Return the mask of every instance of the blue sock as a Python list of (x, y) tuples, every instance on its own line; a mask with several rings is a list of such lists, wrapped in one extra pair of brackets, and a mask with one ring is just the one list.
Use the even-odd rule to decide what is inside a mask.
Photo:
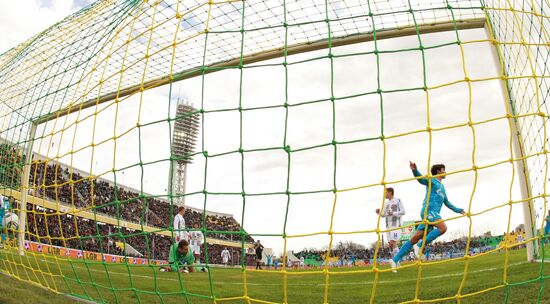
[[(426, 244), (428, 244), (432, 242), (434, 240), (441, 235), (440, 230), (436, 228), (435, 228), (427, 234), (426, 239)], [(419, 243), (419, 247), (421, 245), (420, 241)]]
[(6, 239), (6, 234), (4, 233), (2, 233), (2, 238), (1, 236), (2, 242), (3, 243), (5, 243)]
[(398, 253), (393, 257), (393, 261), (396, 263), (397, 263), (402, 259), (404, 255), (408, 253), (412, 247), (412, 243), (411, 245), (410, 241), (407, 241), (400, 249)]
[[(435, 228), (428, 233), (426, 237), (426, 244), (428, 244), (434, 240), (441, 235), (439, 229)], [(418, 241), (416, 245), (420, 248), (422, 247), (423, 241), (422, 239)]]

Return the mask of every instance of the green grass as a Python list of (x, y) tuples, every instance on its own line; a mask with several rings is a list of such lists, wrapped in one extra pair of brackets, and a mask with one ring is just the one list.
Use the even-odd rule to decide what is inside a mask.
[[(212, 303), (214, 294), (216, 298), (239, 297), (245, 295), (244, 279), (249, 298), (272, 302), (281, 303), (285, 301), (284, 275), (281, 271), (256, 272), (230, 268), (212, 268), (209, 273), (180, 274), (159, 272), (158, 267), (105, 263), (93, 263), (81, 260), (62, 260), (49, 256), (27, 254), (24, 258), (2, 250), (2, 270), (14, 274), (23, 280), (37, 283), (63, 293), (98, 302), (117, 303)], [(328, 303), (368, 303), (375, 292), (373, 303), (396, 303), (414, 300), (418, 282), (420, 288), (418, 298), (422, 300), (455, 297), (464, 279), (461, 295), (465, 295), (491, 288), (496, 289), (463, 298), (460, 303), (550, 303), (550, 294), (545, 279), (550, 278), (549, 263), (526, 263), (525, 249), (508, 251), (507, 285), (503, 284), (506, 253), (502, 252), (467, 260), (462, 259), (436, 264), (425, 264), (420, 268), (413, 264), (407, 264), (397, 273), (385, 271), (375, 274), (367, 272), (372, 267), (331, 269), (328, 287)], [(320, 268), (314, 273), (305, 273), (299, 270), (290, 271), (286, 277), (286, 300), (290, 303), (324, 303), (326, 276)], [(0, 275), (0, 303), (26, 303), (19, 300), (24, 299), (31, 303), (74, 303), (73, 299), (51, 293), (27, 283)], [(436, 303), (457, 303), (457, 298), (444, 301), (436, 301)], [(226, 303), (247, 303), (243, 298)], [(467, 276), (463, 276), (467, 262), (468, 266)], [(388, 270), (386, 266), (381, 266), (381, 270)]]
[(65, 303), (74, 302), (68, 297), (61, 294), (56, 294), (42, 287), (35, 286), (6, 275), (0, 275), (0, 303), (5, 304), (24, 304), (47, 303)]
[[(540, 256), (541, 254), (542, 259), (549, 263), (550, 259), (550, 244), (546, 244), (543, 248), (541, 245), (539, 252)], [(545, 250), (542, 250), (543, 249)]]

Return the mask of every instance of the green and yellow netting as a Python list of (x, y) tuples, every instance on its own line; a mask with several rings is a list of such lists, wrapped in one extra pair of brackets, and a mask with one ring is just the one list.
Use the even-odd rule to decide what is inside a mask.
[[(0, 56), (0, 87), (1, 193), (23, 203), (13, 206), (20, 219), (12, 240), (1, 250), (1, 271), (57, 292), (97, 302), (185, 303), (333, 303), (368, 302), (447, 303), (482, 302), (485, 296), (499, 293), (507, 303), (522, 298), (526, 289), (539, 304), (549, 299), (543, 291), (548, 274), (543, 263), (531, 264), (529, 273), (521, 276), (512, 260), (517, 247), (526, 247), (527, 259), (545, 259), (543, 239), (547, 211), (548, 151), (546, 125), (549, 115), (546, 99), (549, 93), (550, 7), (549, 1), (433, 1), (290, 0), (168, 1), (102, 0), (68, 17)], [(385, 186), (419, 188), (407, 167), (409, 158), (417, 160), (425, 175), (429, 166), (442, 161), (448, 164), (449, 179), (467, 176), (465, 183), (447, 191), (462, 194), (467, 215), (447, 217), (450, 226), (460, 227), (466, 239), (462, 257), (431, 262), (413, 260), (398, 269), (406, 278), (392, 275), (381, 256), (385, 229), (380, 220), (362, 223), (353, 214), (381, 207)], [(200, 219), (196, 228), (206, 239), (204, 263), (211, 271), (193, 276), (160, 273), (159, 238), (172, 239), (171, 223), (178, 198), (194, 206)], [(325, 262), (321, 267), (295, 272), (284, 263), (275, 272), (247, 268), (252, 237), (271, 240), (286, 260), (288, 250), (311, 238), (326, 246)], [(371, 265), (361, 268), (332, 269), (327, 262), (336, 242), (348, 236), (377, 241)], [(470, 241), (479, 223), (490, 226), (497, 217), (501, 231), (512, 232), (516, 215), (520, 214), (526, 239), (470, 257)], [(185, 156), (174, 153), (171, 142), (176, 122), (198, 116), (197, 146)], [(207, 253), (217, 246), (232, 246), (240, 259), (236, 269), (214, 266)], [(190, 159), (186, 193), (174, 192), (171, 163)], [(101, 258), (114, 243), (121, 247), (134, 244), (143, 258), (138, 263), (124, 247), (116, 264)], [(212, 213), (233, 214), (239, 223), (231, 229), (207, 224)], [(177, 105), (187, 94), (195, 110), (179, 116), (174, 113)], [(345, 159), (365, 159), (359, 170), (372, 173), (368, 176), (351, 170)], [(459, 273), (432, 282), (436, 267)], [(349, 206), (349, 200), (371, 195), (375, 202)], [(262, 227), (255, 218), (267, 221), (279, 213), (278, 225)], [(462, 159), (446, 159), (448, 150), (460, 150)], [(494, 188), (484, 183), (496, 177), (505, 181)], [(345, 282), (346, 277), (367, 281), (362, 286)], [(455, 283), (446, 289), (437, 284), (452, 277)], [(395, 286), (407, 286), (411, 289), (396, 297)], [(483, 259), (498, 255), (495, 264), (486, 265)], [(297, 208), (310, 198), (320, 204)], [(170, 206), (160, 213), (150, 203)], [(394, 174), (397, 161), (406, 173)], [(113, 193), (98, 192), (101, 187), (111, 187)], [(276, 198), (278, 204), (260, 204)], [(43, 245), (49, 250), (31, 250)], [(486, 196), (496, 197), (489, 205)]]

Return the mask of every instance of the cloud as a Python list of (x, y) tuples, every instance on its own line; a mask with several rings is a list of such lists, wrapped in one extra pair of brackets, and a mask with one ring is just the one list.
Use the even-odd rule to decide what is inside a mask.
[(46, 1), (22, 1), (15, 5), (7, 1), (0, 2), (0, 40), (0, 53), (3, 53), (13, 47), (31, 38), (67, 16), (81, 9), (92, 2), (87, 0), (74, 1), (68, 0), (50, 0)]

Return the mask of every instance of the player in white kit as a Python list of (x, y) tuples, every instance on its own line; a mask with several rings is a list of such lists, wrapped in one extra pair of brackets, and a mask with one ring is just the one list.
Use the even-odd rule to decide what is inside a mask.
[[(199, 229), (199, 225), (198, 224), (194, 224), (193, 228), (196, 230), (190, 232), (189, 235), (189, 242), (190, 248), (192, 251), (194, 255), (196, 261), (200, 264), (201, 247), (203, 242), (203, 235), (201, 231), (195, 229)], [(208, 270), (203, 266), (200, 271), (206, 272)]]
[[(401, 217), (405, 214), (405, 210), (401, 201), (399, 198), (394, 197), (394, 189), (389, 186), (386, 190), (385, 196), (387, 200), (384, 203), (382, 210), (381, 217), (385, 218), (386, 222), (386, 229), (390, 229), (397, 228), (402, 226), (402, 222)], [(390, 248), (394, 257), (399, 251), (399, 249), (397, 245), (397, 241), (399, 241), (401, 236), (401, 229), (395, 229), (387, 232), (387, 239), (389, 243)], [(376, 213), (379, 214), (381, 209), (376, 209)]]
[(185, 211), (185, 207), (181, 206), (178, 208), (178, 212), (174, 217), (173, 228), (173, 232), (175, 239), (175, 243), (177, 244), (182, 240), (188, 240), (188, 233), (185, 229), (185, 221), (184, 217)]
[(231, 256), (229, 250), (226, 248), (225, 247), (223, 251), (222, 249), (221, 255), (222, 259), (222, 262), (226, 267), (228, 263)]

